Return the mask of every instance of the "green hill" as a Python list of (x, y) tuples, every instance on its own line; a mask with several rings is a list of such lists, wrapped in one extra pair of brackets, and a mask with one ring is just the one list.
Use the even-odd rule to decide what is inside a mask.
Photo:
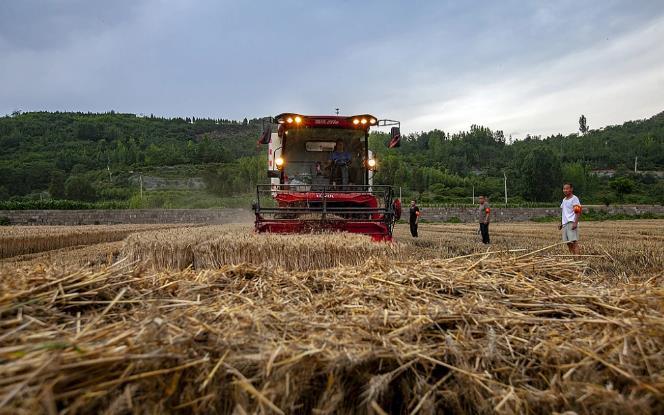
[[(106, 113), (31, 112), (14, 114), (0, 118), (0, 198), (13, 206), (46, 206), (54, 200), (72, 200), (118, 207), (184, 207), (249, 206), (252, 190), (257, 182), (266, 181), (265, 169), (266, 149), (255, 144), (262, 127), (261, 119), (243, 120), (143, 117), (132, 114)], [(534, 137), (513, 141), (501, 132), (478, 126), (471, 127), (470, 131), (451, 134), (438, 130), (406, 135), (401, 148), (393, 150), (386, 149), (387, 135), (372, 133), (371, 145), (379, 160), (376, 182), (400, 186), (407, 197), (417, 197), (426, 203), (469, 203), (472, 192), (489, 194), (497, 202), (502, 200), (504, 174), (508, 181), (509, 201), (515, 203), (551, 203), (559, 198), (560, 182), (572, 180), (585, 203), (663, 203), (664, 185), (659, 172), (664, 171), (664, 112), (646, 120), (632, 121), (579, 135)], [(637, 157), (639, 173), (630, 172)]]
[[(222, 194), (247, 193), (256, 182), (258, 174), (266, 174), (260, 163), (262, 153), (256, 146), (256, 140), (262, 128), (260, 120), (246, 120), (242, 122), (220, 119), (170, 119), (113, 113), (100, 114), (35, 112), (14, 115), (0, 118), (0, 199), (37, 199), (50, 198), (92, 201), (107, 201), (126, 202), (139, 193), (141, 177), (197, 177), (210, 182), (208, 188)], [(196, 193), (190, 199), (210, 198), (210, 194)], [(255, 171), (244, 171), (251, 166)], [(147, 200), (154, 194), (145, 195)]]
[[(645, 120), (630, 121), (623, 124), (590, 131), (581, 136), (574, 134), (566, 136), (530, 137), (515, 142), (501, 132), (478, 126), (472, 126), (470, 131), (450, 134), (440, 130), (436, 130), (408, 135), (404, 139), (402, 147), (396, 150), (385, 149), (388, 138), (385, 134), (374, 134), (373, 150), (378, 153), (381, 165), (377, 181), (401, 186), (426, 202), (457, 202), (470, 201), (471, 192), (487, 194), (497, 201), (503, 199), (504, 177), (507, 177), (509, 201), (518, 203), (525, 201), (550, 203), (559, 199), (561, 182), (568, 181), (574, 182), (576, 193), (581, 195), (586, 203), (664, 203), (664, 116), (664, 112)], [(638, 156), (638, 173), (631, 171)]]

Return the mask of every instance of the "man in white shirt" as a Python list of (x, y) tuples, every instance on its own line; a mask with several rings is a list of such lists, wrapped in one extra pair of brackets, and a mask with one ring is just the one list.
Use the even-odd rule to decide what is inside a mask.
[(562, 230), (562, 238), (566, 243), (571, 254), (578, 255), (579, 253), (578, 238), (578, 224), (582, 211), (581, 204), (577, 196), (573, 195), (573, 185), (570, 183), (564, 183), (563, 188), (564, 198), (560, 206), (562, 210), (562, 221), (559, 226), (559, 230)]

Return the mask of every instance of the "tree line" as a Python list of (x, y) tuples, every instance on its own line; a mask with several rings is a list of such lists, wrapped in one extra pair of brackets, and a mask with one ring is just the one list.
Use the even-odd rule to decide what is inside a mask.
[[(585, 200), (594, 203), (664, 203), (664, 181), (658, 176), (664, 169), (664, 112), (648, 119), (630, 122), (597, 130), (588, 129), (583, 118), (585, 134), (553, 135), (548, 137), (528, 136), (521, 140), (513, 140), (502, 132), (475, 125), (468, 131), (450, 133), (439, 130), (409, 134), (403, 137), (401, 148), (387, 150), (388, 134), (374, 133), (370, 142), (381, 163), (375, 179), (382, 184), (395, 184), (409, 191), (409, 197), (419, 198), (425, 202), (438, 203), (469, 201), (472, 193), (489, 195), (495, 200), (503, 200), (505, 180), (508, 185), (509, 200), (513, 202), (553, 202), (559, 199), (561, 183), (566, 180), (574, 183), (576, 192), (583, 195)], [(638, 159), (637, 172), (633, 171), (634, 161)]]
[[(138, 174), (157, 172), (173, 167), (175, 174), (202, 176), (207, 185), (207, 191), (221, 196), (249, 194), (257, 183), (266, 181), (266, 147), (255, 145), (264, 121), (257, 118), (238, 121), (221, 118), (168, 118), (117, 113), (19, 112), (0, 118), (0, 200), (59, 199), (86, 201), (126, 201), (137, 193), (136, 179)], [(653, 117), (596, 130), (589, 129), (584, 115), (579, 121), (582, 133), (544, 137), (530, 136), (518, 141), (483, 126), (473, 125), (468, 131), (448, 132), (439, 129), (404, 135), (400, 149), (387, 149), (388, 135), (380, 132), (371, 133), (370, 144), (379, 161), (375, 182), (399, 186), (408, 197), (415, 197), (426, 203), (468, 203), (473, 193), (490, 195), (495, 202), (503, 200), (504, 185), (507, 180), (509, 203), (552, 203), (560, 198), (560, 183), (564, 180), (572, 181), (586, 203), (662, 203), (664, 199), (664, 180), (642, 171), (664, 171), (664, 113)], [(600, 170), (612, 170), (613, 177), (603, 176)], [(638, 173), (632, 172), (636, 160)]]
[(0, 199), (30, 197), (47, 192), (49, 197), (89, 201), (126, 199), (131, 194), (129, 179), (134, 172), (166, 166), (189, 165), (210, 166), (215, 171), (218, 164), (237, 164), (238, 158), (258, 156), (255, 141), (262, 128), (261, 119), (234, 121), (225, 119), (140, 117), (133, 114), (106, 113), (102, 114), (33, 112), (35, 113), (18, 113), (0, 118)]

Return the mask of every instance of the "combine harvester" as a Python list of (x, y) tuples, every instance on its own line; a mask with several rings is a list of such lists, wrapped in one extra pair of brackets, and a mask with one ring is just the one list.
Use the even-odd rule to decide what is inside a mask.
[[(373, 176), (378, 164), (368, 146), (369, 131), (371, 127), (392, 127), (389, 148), (399, 147), (400, 143), (400, 122), (391, 120), (379, 120), (368, 114), (352, 116), (308, 116), (292, 113), (284, 113), (270, 119), (259, 140), (259, 144), (268, 144), (268, 174), (271, 184), (257, 185), (257, 197), (253, 207), (255, 214), (255, 231), (260, 232), (289, 233), (331, 232), (346, 232), (366, 234), (378, 241), (391, 241), (394, 222), (401, 216), (401, 203), (395, 196), (392, 186), (373, 186)], [(271, 132), (276, 124), (277, 133)]]

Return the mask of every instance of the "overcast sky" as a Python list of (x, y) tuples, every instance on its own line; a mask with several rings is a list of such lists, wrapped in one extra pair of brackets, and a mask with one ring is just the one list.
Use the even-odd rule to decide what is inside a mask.
[(370, 113), (382, 118), (400, 119), (405, 132), (439, 129), (453, 133), (477, 123), (519, 137), (529, 134), (571, 133), (577, 130), (579, 114), (585, 114), (591, 128), (649, 117), (664, 110), (664, 0), (532, 1), (311, 1), (77, 0), (0, 0), (0, 115), (17, 110), (110, 111), (163, 115), (242, 119), (290, 111), (308, 114), (331, 114), (337, 106), (343, 114)]

